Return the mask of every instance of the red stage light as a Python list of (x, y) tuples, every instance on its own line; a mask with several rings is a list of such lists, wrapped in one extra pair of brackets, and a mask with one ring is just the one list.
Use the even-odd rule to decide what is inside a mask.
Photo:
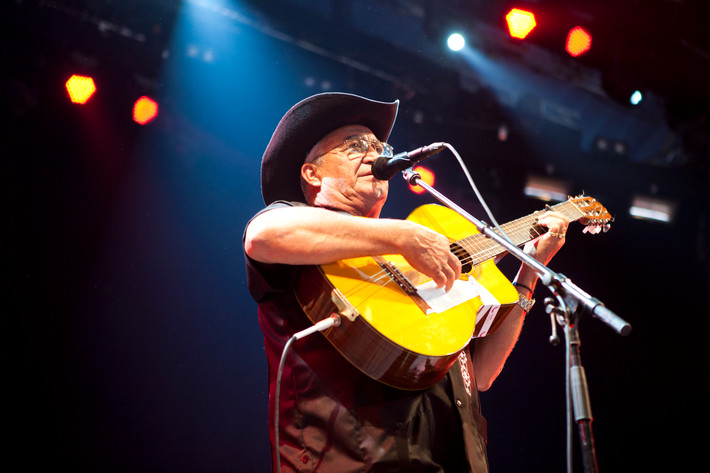
[(93, 95), (97, 90), (93, 78), (86, 76), (77, 75), (75, 74), (70, 77), (65, 83), (65, 87), (72, 103), (85, 104)]
[[(419, 173), (422, 181), (428, 185), (433, 186), (435, 181), (435, 176), (434, 172), (422, 166), (417, 166), (413, 168), (413, 172)], [(412, 192), (419, 194), (426, 192), (424, 188), (418, 185), (409, 184), (409, 187)]]
[(143, 126), (155, 118), (158, 114), (158, 105), (156, 101), (145, 96), (143, 96), (136, 100), (133, 109), (133, 120)]
[(587, 52), (591, 49), (592, 37), (588, 32), (581, 27), (577, 26), (569, 31), (566, 42), (566, 50), (572, 57), (577, 57)]
[(537, 23), (533, 12), (516, 8), (513, 8), (507, 13), (505, 17), (510, 36), (519, 39), (523, 39), (529, 35), (532, 30), (536, 27)]

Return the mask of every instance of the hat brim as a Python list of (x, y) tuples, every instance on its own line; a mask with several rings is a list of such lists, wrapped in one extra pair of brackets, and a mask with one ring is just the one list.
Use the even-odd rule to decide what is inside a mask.
[(382, 102), (347, 93), (322, 93), (307, 98), (294, 105), (282, 118), (276, 128), (262, 157), (261, 170), (262, 197), (267, 205), (277, 200), (296, 201), (304, 201), (300, 180), (301, 168), (309, 151), (327, 134), (344, 126), (358, 124), (369, 128), (379, 141), (387, 141), (397, 116), (399, 101), (389, 102)]

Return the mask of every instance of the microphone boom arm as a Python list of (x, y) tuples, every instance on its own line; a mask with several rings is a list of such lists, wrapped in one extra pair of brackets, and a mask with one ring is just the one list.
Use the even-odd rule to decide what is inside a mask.
[(619, 334), (623, 336), (628, 335), (631, 331), (631, 326), (617, 315), (605, 307), (603, 303), (597, 299), (592, 297), (576, 285), (568, 278), (563, 275), (554, 272), (516, 246), (506, 238), (493, 231), (492, 227), (474, 217), (452, 201), (421, 179), (419, 174), (409, 168), (402, 171), (405, 180), (412, 185), (418, 185), (425, 189), (443, 204), (455, 211), (475, 225), (479, 232), (484, 234), (503, 247), (521, 261), (531, 267), (539, 274), (541, 282), (547, 286), (552, 286), (578, 302), (584, 308)]
[[(565, 314), (564, 323), (568, 346), (568, 374), (567, 393), (568, 405), (572, 399), (574, 406), (574, 418), (577, 423), (582, 453), (582, 459), (585, 473), (598, 473), (598, 466), (592, 428), (592, 419), (588, 388), (584, 371), (580, 359), (577, 320), (580, 314), (579, 309), (583, 308), (608, 325), (621, 335), (626, 335), (632, 330), (630, 325), (608, 309), (598, 300), (591, 297), (565, 277), (554, 272), (510, 242), (508, 238), (493, 231), (489, 225), (472, 216), (421, 179), (422, 178), (410, 168), (402, 171), (404, 178), (409, 184), (421, 186), (441, 202), (474, 224), (479, 231), (502, 246), (524, 263), (533, 268), (540, 276), (540, 280), (549, 288), (559, 301), (561, 312)], [(571, 471), (571, 432), (568, 430), (568, 471)], [(571, 412), (568, 406), (568, 428), (571, 425)]]

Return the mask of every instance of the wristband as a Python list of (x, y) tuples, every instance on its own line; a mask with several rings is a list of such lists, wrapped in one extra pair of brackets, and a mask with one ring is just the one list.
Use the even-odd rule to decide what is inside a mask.
[(529, 287), (523, 284), (518, 282), (514, 282), (513, 285), (517, 286), (515, 287), (520, 287), (529, 291), (531, 295), (534, 291)]

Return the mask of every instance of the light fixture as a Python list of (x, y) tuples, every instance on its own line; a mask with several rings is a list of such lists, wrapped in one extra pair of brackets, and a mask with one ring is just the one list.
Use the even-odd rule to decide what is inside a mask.
[(506, 22), (510, 36), (517, 39), (523, 39), (527, 37), (537, 25), (534, 13), (530, 11), (517, 8), (513, 8), (505, 15)]
[(591, 49), (592, 37), (590, 33), (580, 26), (576, 26), (569, 31), (565, 45), (566, 50), (572, 57), (578, 57), (586, 53)]
[(448, 37), (447, 42), (448, 47), (453, 51), (460, 51), (465, 46), (466, 42), (464, 37), (459, 33), (453, 33)]
[(159, 107), (156, 101), (146, 96), (142, 96), (134, 102), (133, 113), (133, 120), (140, 125), (145, 125), (157, 117)]
[(71, 102), (82, 105), (88, 102), (97, 90), (93, 77), (74, 74), (65, 83), (65, 87)]
[(652, 197), (640, 196), (638, 195), (633, 197), (629, 212), (631, 216), (637, 219), (656, 221), (666, 223), (670, 223), (674, 220), (677, 204), (670, 201)]
[(528, 176), (524, 190), (524, 194), (527, 196), (548, 202), (552, 201), (561, 202), (566, 200), (569, 195), (569, 184), (563, 181), (553, 179), (549, 178), (530, 175), (532, 176)]

